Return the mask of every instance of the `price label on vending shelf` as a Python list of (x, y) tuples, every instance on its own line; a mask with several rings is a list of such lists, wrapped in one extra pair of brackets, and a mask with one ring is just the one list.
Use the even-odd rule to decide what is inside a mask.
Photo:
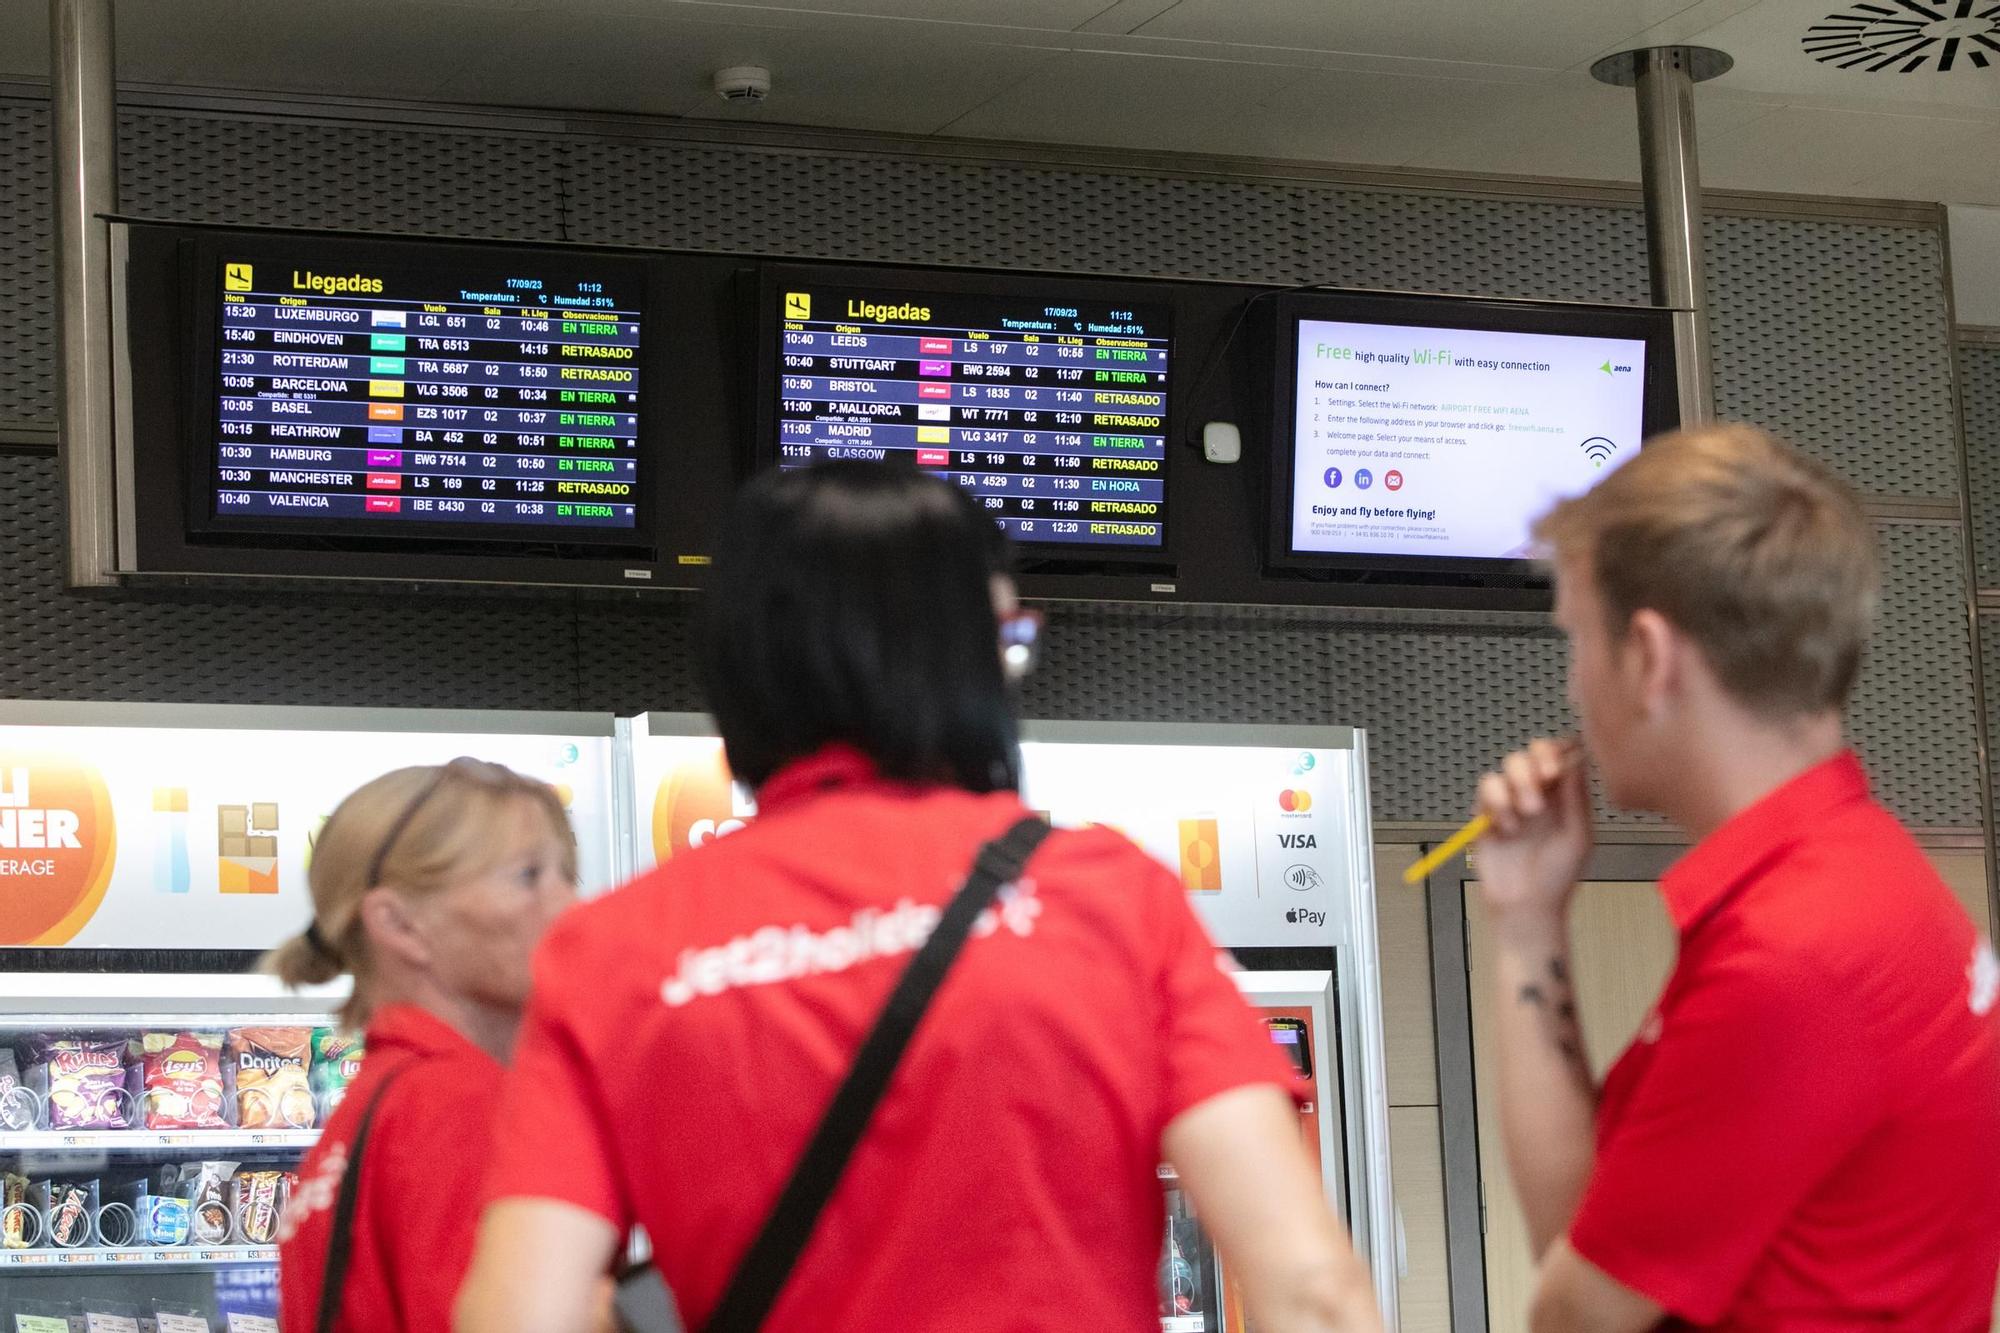
[(86, 1264), (95, 1262), (100, 1256), (88, 1252), (66, 1251), (59, 1254), (58, 1263), (67, 1265)]
[(141, 1333), (137, 1319), (127, 1315), (87, 1312), (84, 1317), (86, 1333)]
[(226, 1315), (227, 1333), (278, 1333), (278, 1326), (275, 1319), (264, 1315), (237, 1313), (232, 1312)]
[(201, 1316), (166, 1312), (158, 1312), (156, 1316), (157, 1333), (213, 1333), (207, 1320)]
[(108, 1257), (110, 1262), (114, 1264), (136, 1264), (159, 1260), (160, 1255), (158, 1251), (123, 1250), (112, 1253)]
[(66, 1317), (18, 1313), (14, 1317), (14, 1333), (69, 1333), (69, 1325)]

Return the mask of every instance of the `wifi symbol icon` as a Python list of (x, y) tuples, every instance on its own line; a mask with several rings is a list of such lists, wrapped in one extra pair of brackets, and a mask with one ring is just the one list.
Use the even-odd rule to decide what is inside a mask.
[(1601, 468), (1617, 451), (1617, 446), (1606, 437), (1592, 437), (1582, 442), (1581, 447), (1586, 456), (1591, 459), (1596, 467)]

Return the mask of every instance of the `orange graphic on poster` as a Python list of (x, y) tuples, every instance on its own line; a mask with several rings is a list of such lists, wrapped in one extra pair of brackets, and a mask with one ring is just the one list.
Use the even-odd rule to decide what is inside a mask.
[(98, 771), (86, 762), (60, 754), (0, 751), (0, 946), (54, 946), (68, 943), (97, 912), (108, 887), (116, 850), (116, 828), (109, 793)]
[(1219, 849), (1218, 820), (1210, 816), (1182, 819), (1178, 822), (1181, 880), (1183, 889), (1189, 892), (1220, 892), (1222, 888)]
[(661, 863), (741, 827), (749, 821), (736, 813), (731, 775), (720, 748), (705, 756), (688, 762), (669, 772), (658, 787), (653, 812), (653, 840), (655, 860)]

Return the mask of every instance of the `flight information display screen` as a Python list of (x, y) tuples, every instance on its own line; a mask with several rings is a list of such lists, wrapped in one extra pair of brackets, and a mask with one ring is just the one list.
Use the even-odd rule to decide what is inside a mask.
[(1088, 301), (779, 283), (769, 298), (778, 302), (777, 446), (781, 468), (796, 468), (835, 459), (908, 459), (966, 489), (1020, 542), (1106, 548), (1161, 548), (1166, 537), (1166, 450), (1170, 372), (1169, 317), (1164, 309)]
[(641, 509), (640, 423), (649, 386), (641, 383), (640, 355), (646, 334), (643, 269), (630, 261), (518, 251), (355, 246), (320, 254), (304, 241), (276, 261), (268, 243), (234, 256), (226, 249), (215, 280), (214, 440), (207, 516), (225, 526), (264, 530), (597, 542), (631, 540)]

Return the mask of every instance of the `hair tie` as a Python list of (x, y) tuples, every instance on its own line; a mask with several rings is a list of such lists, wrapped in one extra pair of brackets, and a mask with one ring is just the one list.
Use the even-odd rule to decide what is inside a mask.
[(330, 945), (321, 933), (316, 918), (308, 924), (302, 936), (309, 946), (329, 960), (337, 964), (342, 961), (339, 952)]

